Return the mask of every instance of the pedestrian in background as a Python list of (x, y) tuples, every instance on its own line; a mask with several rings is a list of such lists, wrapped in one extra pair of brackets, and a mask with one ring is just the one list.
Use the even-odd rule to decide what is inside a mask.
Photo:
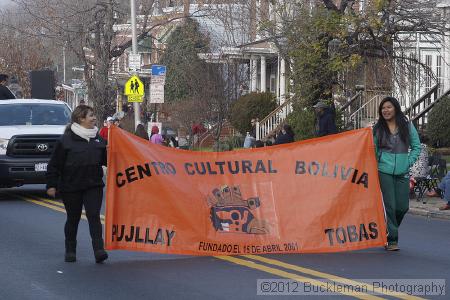
[(381, 102), (378, 110), (379, 114), (379, 118), (373, 129), (380, 183), (387, 219), (387, 225), (388, 233), (386, 250), (393, 251), (399, 250), (398, 243), (398, 229), (405, 215), (409, 208), (409, 174), (410, 168), (417, 159), (421, 151), (420, 140), (417, 132), (414, 126), (407, 119), (401, 110), (399, 102), (394, 97), (386, 97)]
[(450, 171), (449, 171), (439, 184), (438, 187), (439, 190), (444, 200), (448, 202), (447, 203), (439, 208), (439, 210), (450, 210)]
[(140, 137), (148, 141), (149, 141), (149, 137), (147, 132), (143, 124), (138, 124), (136, 128), (135, 135)]
[(15, 99), (16, 99), (15, 95), (11, 92), (7, 86), (9, 78), (9, 76), (5, 74), (0, 74), (0, 100)]
[(99, 134), (106, 142), (108, 139), (108, 134), (109, 128), (112, 124), (113, 122), (113, 118), (111, 117), (107, 117), (107, 118), (104, 122), (103, 126), (100, 130)]
[(112, 123), (114, 125), (122, 129), (122, 126), (119, 118), (113, 118)]
[(282, 128), (280, 133), (277, 136), (275, 140), (275, 145), (289, 143), (294, 142), (294, 139), (295, 135), (290, 125), (286, 124), (284, 124)]
[(250, 136), (254, 138), (255, 140), (256, 138), (256, 126), (257, 120), (256, 118), (252, 118), (251, 121), (251, 127)]
[(162, 145), (164, 141), (164, 140), (160, 133), (159, 135), (159, 130), (158, 126), (154, 125), (151, 130), (151, 135), (150, 139), (152, 143), (160, 145)]
[(333, 110), (325, 103), (322, 101), (317, 102), (314, 106), (316, 114), (316, 136), (319, 137), (337, 133), (337, 130), (335, 122), (335, 114)]
[(172, 136), (170, 136), (169, 141), (169, 146), (175, 148), (179, 148), (179, 145), (176, 137)]
[(85, 104), (75, 108), (72, 114), (71, 121), (60, 140), (56, 145), (48, 165), (47, 178), (47, 194), (51, 197), (55, 197), (56, 192), (60, 192), (67, 214), (67, 220), (64, 227), (65, 239), (65, 262), (76, 262), (77, 231), (82, 212), (82, 207), (84, 206), (89, 225), (89, 229), (96, 262), (100, 263), (107, 259), (108, 255), (104, 249), (102, 234), (102, 225), (100, 221), (100, 213), (103, 196), (103, 173), (102, 166), (106, 166), (106, 142), (99, 136), (93, 109)]
[(124, 114), (120, 121), (120, 128), (121, 128), (131, 133), (135, 133), (135, 127), (134, 112), (131, 105), (130, 107), (128, 104), (124, 104), (126, 105), (123, 105), (122, 110)]

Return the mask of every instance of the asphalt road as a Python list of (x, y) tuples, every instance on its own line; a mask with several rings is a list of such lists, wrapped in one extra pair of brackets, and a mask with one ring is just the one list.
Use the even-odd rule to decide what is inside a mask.
[[(352, 252), (329, 254), (300, 254), (224, 257), (194, 257), (120, 251), (111, 251), (109, 260), (104, 264), (95, 264), (88, 231), (87, 221), (81, 220), (79, 231), (76, 263), (63, 263), (64, 239), (63, 230), (65, 214), (59, 201), (53, 202), (44, 195), (42, 186), (31, 186), (24, 188), (0, 190), (0, 299), (228, 299), (278, 299), (283, 296), (257, 296), (257, 279), (267, 279), (272, 291), (278, 295), (287, 290), (301, 298), (305, 298), (304, 286), (297, 287), (305, 282), (317, 286), (324, 283), (317, 280), (328, 280), (332, 283), (358, 285), (364, 279), (381, 279), (388, 284), (388, 279), (395, 279), (392, 283), (399, 283), (398, 279), (444, 279), (450, 286), (450, 222), (407, 215), (400, 232), (400, 252), (388, 252), (380, 248)], [(375, 296), (364, 290), (359, 294), (352, 290), (344, 290), (327, 298), (394, 299), (408, 299), (407, 290), (394, 296), (387, 288)], [(416, 296), (423, 299), (449, 299), (450, 289), (447, 285), (445, 289), (447, 296)], [(283, 284), (276, 283), (274, 279), (287, 279)], [(264, 281), (260, 281), (258, 286), (263, 290)]]

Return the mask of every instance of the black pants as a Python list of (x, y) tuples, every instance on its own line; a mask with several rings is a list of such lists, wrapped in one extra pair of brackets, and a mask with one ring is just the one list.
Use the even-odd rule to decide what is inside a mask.
[(85, 213), (88, 220), (90, 233), (92, 240), (97, 240), (102, 239), (102, 225), (100, 219), (100, 213), (102, 202), (103, 192), (103, 188), (94, 188), (74, 193), (62, 193), (62, 198), (67, 214), (67, 220), (64, 229), (66, 241), (76, 241), (78, 226), (81, 217), (83, 204), (85, 208)]

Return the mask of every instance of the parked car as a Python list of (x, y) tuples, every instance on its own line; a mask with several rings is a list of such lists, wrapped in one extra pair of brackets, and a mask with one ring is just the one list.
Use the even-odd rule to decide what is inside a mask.
[(71, 111), (68, 105), (64, 102), (53, 100), (21, 99), (16, 99), (12, 100), (4, 100), (0, 101), (0, 187), (10, 187), (19, 186), (25, 184), (42, 184), (46, 182), (45, 174), (50, 157), (58, 139), (62, 136), (66, 126), (70, 121)]

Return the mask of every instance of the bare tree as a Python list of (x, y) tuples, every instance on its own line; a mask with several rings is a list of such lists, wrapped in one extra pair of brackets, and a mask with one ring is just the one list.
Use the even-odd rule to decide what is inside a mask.
[[(328, 0), (306, 1), (287, 0), (274, 7), (274, 16), (260, 29), (275, 42), (280, 50), (282, 56), (293, 59), (294, 63), (293, 74), (293, 79), (297, 79), (295, 84), (298, 88), (297, 96), (305, 96), (300, 92), (305, 90), (312, 100), (322, 97), (330, 97), (332, 88), (331, 83), (345, 85), (345, 80), (349, 78), (342, 75), (352, 69), (357, 72), (360, 65), (370, 60), (377, 61), (376, 66), (386, 65), (394, 79), (398, 79), (395, 64), (406, 62), (411, 65), (424, 67), (418, 57), (404, 56), (404, 50), (409, 46), (402, 36), (418, 32), (425, 32), (435, 36), (441, 41), (448, 32), (445, 26), (445, 20), (436, 6), (436, 0), (397, 0), (375, 1), (352, 1), (348, 0), (336, 1)], [(304, 89), (305, 78), (302, 74), (317, 82), (312, 84), (311, 89)], [(303, 66), (308, 64), (312, 66), (321, 61), (321, 68), (306, 70)], [(314, 59), (310, 56), (319, 53)], [(372, 72), (381, 72), (375, 68)], [(330, 72), (323, 73), (327, 68)]]
[[(16, 30), (38, 38), (50, 39), (54, 45), (65, 46), (68, 51), (72, 51), (84, 65), (84, 76), (87, 84), (89, 97), (92, 101), (97, 115), (102, 116), (113, 110), (114, 94), (109, 74), (111, 63), (115, 57), (119, 57), (131, 46), (132, 42), (130, 38), (120, 40), (116, 38), (117, 32), (114, 27), (118, 24), (127, 22), (128, 10), (128, 4), (122, 5), (125, 1), (107, 0), (103, 1), (97, 0), (13, 0), (19, 9), (15, 11), (9, 10), (3, 12), (2, 25), (11, 27)], [(157, 1), (152, 0), (148, 1), (141, 1), (139, 5), (139, 19), (138, 40), (152, 36), (152, 30), (176, 20), (186, 18), (185, 11), (165, 13), (159, 9), (159, 14), (156, 18), (152, 16)], [(31, 20), (26, 26), (18, 28), (7, 21), (13, 18), (20, 18), (24, 16)]]
[[(52, 68), (53, 63), (48, 54), (45, 50), (45, 46), (40, 39), (34, 37), (30, 37), (19, 32), (15, 31), (8, 27), (2, 27), (0, 30), (2, 37), (0, 41), (0, 72), (9, 74), (17, 79), (19, 85), (22, 89), (23, 97), (30, 97), (31, 87), (30, 89), (29, 71), (32, 70), (48, 68)], [(21, 26), (28, 20), (15, 20), (16, 26)]]
[(181, 101), (165, 104), (165, 108), (169, 111), (173, 119), (177, 126), (185, 129), (189, 137), (188, 142), (188, 146), (191, 147), (193, 142), (193, 124), (204, 121), (205, 116), (202, 108), (203, 104), (201, 100), (196, 98), (192, 98), (190, 99), (185, 99)]

